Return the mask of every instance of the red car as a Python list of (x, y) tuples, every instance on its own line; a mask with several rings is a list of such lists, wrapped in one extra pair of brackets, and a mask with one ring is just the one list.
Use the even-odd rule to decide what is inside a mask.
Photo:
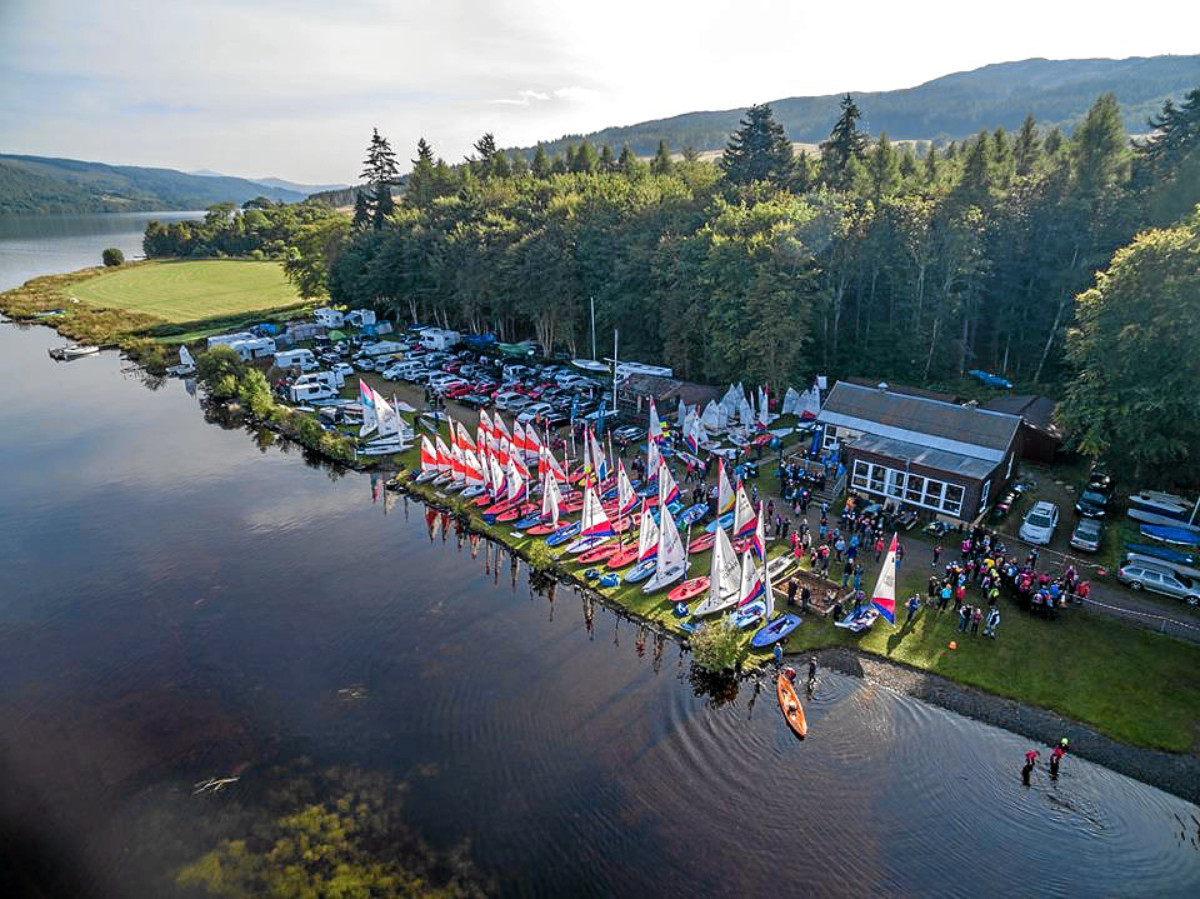
[(448, 373), (457, 373), (463, 364), (463, 362), (459, 360), (452, 360), (447, 362), (442, 366), (442, 370)]
[(462, 396), (475, 392), (472, 385), (460, 382), (446, 390), (443, 395), (449, 399), (456, 399)]

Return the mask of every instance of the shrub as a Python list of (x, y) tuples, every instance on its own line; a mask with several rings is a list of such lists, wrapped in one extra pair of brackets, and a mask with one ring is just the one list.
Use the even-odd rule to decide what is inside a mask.
[(718, 672), (733, 669), (739, 660), (741, 639), (737, 630), (723, 622), (709, 622), (698, 628), (691, 636), (690, 642), (696, 664), (705, 671)]
[(210, 393), (214, 398), (223, 399), (232, 397), (238, 394), (238, 386), (247, 371), (247, 364), (229, 346), (219, 345), (199, 355), (196, 361), (197, 379)]
[(123, 253), (119, 248), (107, 248), (102, 251), (102, 261), (104, 266), (109, 267), (117, 267), (123, 264), (125, 260)]

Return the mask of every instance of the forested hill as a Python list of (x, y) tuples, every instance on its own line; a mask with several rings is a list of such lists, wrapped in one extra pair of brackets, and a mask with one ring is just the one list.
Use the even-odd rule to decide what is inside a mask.
[(107, 165), (102, 163), (44, 157), (0, 154), (0, 213), (55, 213), (201, 209), (213, 204), (226, 201), (241, 203), (259, 196), (289, 202), (304, 200), (304, 194), (233, 177), (196, 176), (170, 169)]
[[(999, 127), (1016, 130), (1028, 112), (1045, 128), (1057, 126), (1070, 133), (1100, 94), (1112, 92), (1119, 98), (1126, 130), (1134, 134), (1147, 132), (1146, 120), (1161, 109), (1166, 98), (1176, 99), (1200, 82), (1200, 55), (1072, 60), (1033, 59), (989, 65), (972, 71), (950, 74), (909, 89), (877, 92), (851, 92), (863, 111), (866, 130), (875, 135), (885, 132), (893, 139), (959, 139)], [(616, 150), (626, 143), (640, 156), (652, 156), (662, 139), (675, 153), (689, 146), (699, 151), (721, 149), (745, 112), (745, 108), (719, 111), (699, 111), (622, 127), (611, 127), (585, 136), (594, 145), (609, 144)], [(792, 141), (814, 143), (826, 139), (839, 114), (840, 94), (770, 100), (776, 117)], [(573, 134), (545, 144), (549, 155), (564, 151), (567, 143), (579, 143), (583, 136)]]

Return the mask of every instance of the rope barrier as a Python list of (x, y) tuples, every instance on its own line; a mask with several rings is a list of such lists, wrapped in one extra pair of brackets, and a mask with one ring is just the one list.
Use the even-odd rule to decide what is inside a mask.
[(1200, 631), (1200, 626), (1195, 625), (1162, 615), (1157, 615), (1123, 607), (1106, 604), (1089, 598), (1083, 601), (1084, 603), (1098, 606), (1102, 608), (1113, 610), (1128, 615), (1135, 615), (1172, 624), (1173, 625), (1191, 630)]

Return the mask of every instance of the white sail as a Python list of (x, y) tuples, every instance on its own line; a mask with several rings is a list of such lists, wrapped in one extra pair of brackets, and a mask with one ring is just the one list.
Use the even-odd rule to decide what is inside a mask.
[(539, 457), (543, 447), (537, 433), (536, 427), (531, 422), (526, 428), (525, 432), (527, 453)]
[(792, 387), (788, 387), (780, 410), (782, 415), (798, 414), (798, 408), (800, 401), (800, 394)]
[(493, 422), (493, 431), (498, 441), (506, 441), (511, 444), (512, 438), (508, 427), (498, 411), (494, 413)]
[(739, 424), (745, 427), (752, 427), (755, 423), (755, 414), (753, 408), (747, 400), (743, 396), (738, 414)]
[(661, 459), (657, 442), (648, 440), (647, 453), (647, 462), (646, 466), (647, 478), (654, 477), (657, 473), (660, 467)]
[(758, 422), (765, 427), (770, 421), (768, 396), (765, 387), (760, 386), (759, 391), (758, 414)]
[(712, 555), (712, 563), (710, 571), (710, 588), (709, 595), (714, 601), (719, 602), (727, 600), (739, 590), (739, 566), (738, 559), (728, 535), (724, 528), (718, 527)]
[(507, 498), (511, 500), (516, 498), (522, 496), (525, 489), (526, 483), (520, 472), (512, 460), (510, 459), (507, 470)]
[(761, 585), (761, 580), (759, 570), (754, 560), (753, 553), (747, 550), (742, 555), (739, 591), (739, 606), (748, 604), (756, 599)]
[(504, 492), (506, 483), (504, 474), (496, 457), (494, 455), (489, 458), (490, 468), (490, 488), (492, 496), (499, 496)]
[(420, 465), (422, 473), (426, 473), (433, 472), (438, 470), (437, 461), (437, 454), (433, 444), (427, 436), (422, 435), (421, 440), (420, 461)]
[(482, 486), (484, 482), (483, 468), (477, 455), (471, 449), (463, 450), (464, 476), (467, 486)]
[(723, 460), (718, 458), (718, 490), (717, 513), (718, 517), (734, 510), (737, 500), (735, 493), (726, 473)]
[(451, 457), (449, 449), (439, 434), (435, 438), (435, 443), (437, 454), (437, 466), (440, 473), (447, 474), (451, 472)]
[(818, 386), (814, 384), (811, 389), (801, 396), (796, 412), (802, 419), (809, 420), (814, 419), (819, 415), (821, 410), (820, 399), (820, 394)]
[(682, 431), (686, 426), (692, 413), (692, 407), (689, 407), (686, 403), (681, 400), (678, 407), (676, 416), (677, 424)]
[(668, 504), (678, 499), (680, 492), (678, 486), (669, 469), (664, 463), (659, 466), (659, 508), (664, 510)]
[(743, 395), (739, 386), (735, 387), (732, 383), (719, 403), (725, 410), (728, 417), (735, 415), (743, 402)]
[(458, 442), (464, 451), (477, 451), (476, 442), (472, 440), (466, 427), (461, 422), (457, 423), (458, 438)]
[(452, 463), (451, 467), (452, 479), (453, 484), (465, 486), (466, 482), (465, 466), (463, 450), (456, 444), (451, 447), (451, 457)]
[(721, 412), (720, 408), (715, 401), (711, 400), (706, 406), (701, 417), (701, 421), (704, 428), (711, 432), (715, 432), (721, 429), (722, 425)]
[(686, 550), (672, 515), (664, 506), (660, 511), (660, 529), (658, 549), (658, 555), (656, 561), (655, 579), (662, 581), (674, 569), (684, 564), (686, 560)]
[(771, 580), (769, 567), (764, 557), (761, 567), (761, 575), (763, 582), (765, 607), (764, 622), (769, 623), (772, 619), (774, 612), (774, 595)]
[(652, 556), (657, 552), (659, 541), (659, 528), (648, 508), (643, 508), (639, 530), (638, 561), (642, 561)]
[(360, 404), (362, 408), (363, 420), (359, 433), (360, 439), (375, 430), (378, 424), (374, 403), (374, 391), (364, 380), (360, 379)]
[(618, 468), (618, 516), (622, 517), (630, 513), (636, 506), (637, 498), (622, 461)]
[[(375, 392), (373, 396), (377, 421), (378, 437), (386, 437), (401, 434), (401, 420), (398, 414), (382, 396)], [(453, 432), (450, 433), (453, 439)]]
[(581, 539), (590, 537), (611, 536), (614, 531), (611, 523), (603, 508), (596, 491), (589, 484), (585, 489), (584, 503), (580, 534)]
[(190, 367), (194, 369), (195, 365), (195, 361), (186, 346), (181, 344), (179, 348), (179, 355), (180, 365), (186, 368)]
[(561, 494), (557, 482), (552, 473), (547, 472), (544, 479), (541, 515), (542, 519), (550, 519), (554, 526), (558, 526), (560, 514)]
[(514, 420), (512, 436), (512, 444), (515, 451), (519, 454), (523, 454), (527, 448), (526, 437), (526, 427), (518, 420)]
[(755, 511), (741, 484), (739, 484), (736, 491), (735, 515), (733, 532), (735, 537), (744, 536), (743, 530), (755, 520)]
[(661, 423), (657, 411), (656, 404), (651, 396), (649, 404), (649, 421), (648, 436), (650, 440), (656, 441), (661, 440), (663, 435)]

